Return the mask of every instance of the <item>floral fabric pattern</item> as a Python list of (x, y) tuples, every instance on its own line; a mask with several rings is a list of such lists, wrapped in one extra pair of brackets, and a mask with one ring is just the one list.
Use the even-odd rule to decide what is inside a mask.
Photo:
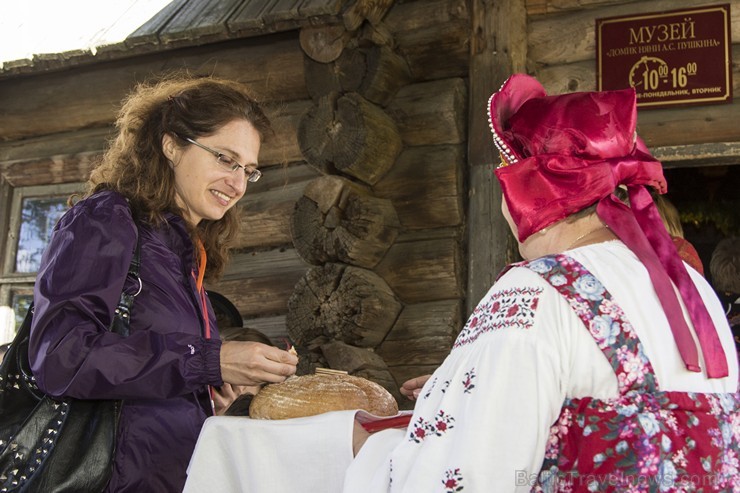
[(466, 324), (456, 339), (453, 349), (472, 343), (483, 334), (491, 331), (508, 328), (530, 329), (534, 323), (534, 318), (542, 288), (523, 287), (502, 290), (492, 294), (486, 301), (477, 306), (469, 318)]
[(444, 493), (452, 493), (456, 492), (463, 491), (464, 487), (462, 484), (463, 477), (461, 473), (459, 468), (454, 469), (446, 471), (444, 479), (441, 481), (444, 486)]
[(740, 492), (740, 394), (704, 394), (662, 391), (640, 341), (621, 310), (601, 283), (578, 262), (565, 255), (544, 257), (522, 265), (539, 274), (561, 294), (581, 319), (617, 375), (620, 396), (616, 399), (602, 400), (591, 398), (567, 399), (558, 420), (552, 427), (543, 465), (534, 491), (706, 492), (713, 491)]
[(441, 410), (429, 421), (420, 416), (410, 427), (409, 440), (420, 443), (429, 437), (434, 436), (440, 437), (453, 428), (455, 418)]

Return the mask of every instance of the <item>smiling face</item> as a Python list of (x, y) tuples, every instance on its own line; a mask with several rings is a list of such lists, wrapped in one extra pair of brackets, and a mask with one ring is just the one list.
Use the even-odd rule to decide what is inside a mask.
[[(247, 178), (241, 169), (232, 172), (224, 169), (213, 154), (197, 146), (189, 144), (169, 134), (165, 134), (162, 141), (164, 154), (172, 163), (175, 179), (175, 190), (177, 203), (184, 210), (184, 219), (195, 227), (202, 220), (219, 220), (244, 195), (247, 185)], [(260, 135), (250, 122), (241, 119), (229, 122), (210, 135), (197, 137), (197, 142), (230, 157), (248, 168), (256, 168), (261, 142)]]

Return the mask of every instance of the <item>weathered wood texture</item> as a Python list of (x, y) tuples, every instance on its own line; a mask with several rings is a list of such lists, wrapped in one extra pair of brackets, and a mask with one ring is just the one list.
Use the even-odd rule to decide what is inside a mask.
[[(406, 305), (388, 335), (376, 351), (388, 365), (388, 369), (396, 382), (400, 384), (411, 378), (432, 373), (448, 354), (463, 323), (463, 303), (459, 300), (446, 300), (437, 302), (431, 302)], [(412, 407), (406, 399), (399, 400), (399, 404), (406, 408)]]
[(356, 178), (367, 184), (375, 184), (392, 167), (402, 147), (401, 138), (394, 122), (383, 109), (355, 93), (345, 94), (333, 93), (320, 99), (317, 105), (310, 109), (301, 120), (298, 127), (298, 139), (301, 150), (307, 162), (324, 173), (339, 173)]
[(463, 174), (465, 154), (462, 145), (408, 146), (401, 154), (386, 176), (372, 188), (378, 197), (390, 199), (398, 215), (402, 226), (406, 229), (423, 229), (463, 225), (465, 213), (464, 206)]
[(400, 243), (395, 243), (375, 270), (388, 284), (401, 301), (405, 303), (414, 303), (450, 299), (462, 299), (464, 295), (464, 278), (465, 270), (462, 254), (462, 245), (459, 238), (454, 237), (447, 239), (434, 239)]
[(363, 21), (367, 19), (372, 24), (378, 24), (383, 18), (394, 3), (394, 0), (358, 0), (347, 9), (343, 15), (345, 26), (350, 30), (355, 30), (360, 27)]
[(384, 22), (397, 44), (397, 50), (407, 61), (412, 77), (418, 81), (454, 77), (467, 77), (469, 64), (470, 22), (470, 11), (466, 0), (419, 0), (411, 2), (397, 3), (385, 17)]
[(512, 73), (525, 71), (527, 56), (527, 45), (526, 34), (527, 16), (523, 3), (519, 0), (504, 0), (493, 2), (474, 0), (472, 4), (472, 34), (470, 43), (469, 98), (469, 128), (468, 147), (469, 179), (468, 256), (467, 313), (471, 313), (478, 301), (493, 283), (496, 275), (510, 260), (507, 255), (508, 249), (508, 227), (500, 211), (501, 188), (491, 174), (499, 159), (492, 144), (487, 115), (487, 105), (489, 97)]
[[(300, 258), (293, 249), (277, 249), (266, 251), (251, 251), (237, 254), (233, 256), (222, 279), (217, 282), (208, 284), (208, 288), (223, 294), (237, 307), (244, 318), (284, 315), (287, 310), (287, 301), (293, 291), (294, 286), (305, 273), (308, 267)], [(255, 326), (249, 322), (248, 326)]]
[(301, 163), (297, 163), (287, 167), (274, 167), (264, 170), (262, 179), (255, 183), (250, 183), (247, 193), (239, 202), (241, 225), (240, 234), (234, 247), (240, 249), (275, 247), (291, 245), (290, 219), (296, 202), (302, 195), (307, 184), (318, 176), (315, 170)]
[(80, 68), (73, 72), (60, 72), (28, 78), (0, 80), (0, 140), (11, 140), (112, 124), (119, 103), (135, 84), (156, 74), (185, 69), (196, 74), (211, 74), (241, 81), (249, 85), (259, 100), (276, 101), (303, 99), (307, 97), (303, 80), (303, 60), (296, 34), (287, 33), (259, 43), (252, 40), (243, 40), (168, 53), (167, 57), (153, 55)]
[[(570, 11), (579, 10), (587, 8), (597, 8), (602, 6), (616, 3), (615, 0), (525, 0), (527, 12), (530, 17), (536, 17), (541, 14), (566, 13)], [(641, 0), (619, 0), (618, 3), (625, 4), (632, 2), (638, 2)]]
[[(364, 39), (346, 39), (342, 54), (326, 64), (307, 54), (306, 62), (307, 89), (316, 104), (299, 123), (299, 145), (307, 162), (328, 176), (313, 180), (297, 203), (292, 222), (293, 239), (297, 250), (307, 261), (321, 266), (310, 270), (294, 291), (286, 318), (287, 330), (296, 342), (309, 346), (311, 361), (323, 357), (331, 366), (354, 372), (370, 358), (387, 366), (406, 366), (402, 350), (409, 321), (369, 336), (362, 334), (365, 342), (351, 341), (356, 338), (341, 329), (345, 319), (332, 314), (338, 310), (325, 300), (347, 298), (348, 294), (336, 295), (338, 261), (370, 268), (397, 301), (391, 313), (416, 313), (410, 304), (436, 302), (455, 305), (459, 317), (465, 289), (465, 268), (462, 259), (465, 212), (464, 171), (468, 88), (456, 72), (460, 67), (433, 72), (440, 65), (407, 72), (407, 61), (394, 21), (408, 22), (408, 18), (393, 19), (393, 8), (382, 24), (363, 31)], [(387, 240), (386, 230), (393, 234), (389, 241), (360, 244), (364, 259), (351, 252), (358, 237), (346, 234), (347, 225), (360, 225), (345, 210), (353, 196), (364, 211), (373, 211), (373, 204), (389, 204), (395, 222), (390, 223), (384, 206), (369, 225)], [(431, 326), (428, 336), (415, 334), (414, 347), (427, 358), (411, 364), (423, 371), (425, 365), (438, 365), (450, 349), (459, 325), (438, 330)], [(437, 18), (446, 18), (455, 12), (427, 2), (415, 4), (414, 9), (424, 8), (424, 13), (405, 11), (417, 21), (426, 18), (428, 6)], [(401, 384), (390, 369), (365, 369), (368, 377), (380, 382), (386, 377), (392, 389)], [(431, 34), (424, 22), (404, 24), (413, 27), (418, 40)], [(365, 135), (383, 135), (358, 153), (353, 141), (362, 141)], [(315, 348), (328, 339), (343, 342), (320, 345), (323, 353), (320, 357)], [(373, 176), (364, 168), (373, 164), (379, 169)], [(354, 346), (373, 348), (378, 352), (357, 351)], [(370, 188), (352, 185), (350, 180), (360, 180)], [(461, 35), (453, 27), (447, 40)], [(338, 167), (343, 162), (365, 164)], [(445, 319), (437, 318), (431, 325), (438, 324)], [(418, 56), (434, 56), (429, 51)], [(440, 42), (439, 29), (434, 42)]]
[(441, 79), (441, 80), (408, 85), (400, 89), (386, 110), (396, 123), (403, 142), (406, 146), (415, 146), (449, 144), (460, 144), (466, 142), (467, 138), (466, 112), (468, 90), (464, 79), (460, 78)]
[(458, 300), (446, 300), (437, 302), (430, 302), (406, 305), (389, 333), (376, 352), (392, 367), (414, 365), (430, 365), (440, 362), (449, 352), (462, 325), (462, 303)]
[(343, 25), (323, 25), (321, 26), (308, 26), (301, 29), (300, 36), (300, 44), (304, 52), (310, 59), (323, 64), (327, 64), (334, 61), (341, 55), (350, 37), (350, 33), (345, 29)]
[(410, 78), (405, 60), (388, 46), (372, 44), (368, 46), (355, 46), (344, 50), (336, 60), (326, 63), (318, 62), (306, 57), (306, 83), (309, 94), (316, 101), (333, 92), (347, 93), (354, 91), (369, 101), (382, 106), (387, 105), (399, 89), (408, 83)]
[(394, 323), (403, 306), (393, 292), (380, 277), (370, 270), (339, 264), (328, 263), (322, 266), (312, 267), (298, 282), (288, 302), (289, 309), (286, 318), (287, 331), (293, 341), (298, 345), (311, 349), (333, 341), (339, 341), (359, 347), (376, 347), (383, 339)]
[(314, 180), (304, 189), (304, 195), (296, 201), (291, 221), (291, 237), (298, 252), (304, 260), (313, 265), (320, 265), (327, 262), (339, 262), (371, 269), (376, 265), (396, 239), (400, 225), (396, 212), (390, 200), (374, 197), (368, 189), (338, 176), (325, 176)]

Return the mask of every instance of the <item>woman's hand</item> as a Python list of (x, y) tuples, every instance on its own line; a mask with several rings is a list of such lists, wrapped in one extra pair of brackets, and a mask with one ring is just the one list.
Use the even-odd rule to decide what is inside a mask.
[(287, 377), (295, 373), (298, 360), (297, 356), (275, 347), (256, 342), (232, 341), (226, 341), (221, 345), (220, 358), (221, 372), (224, 382), (236, 385), (256, 386), (266, 383), (276, 383), (284, 381)]
[(421, 392), (422, 388), (431, 376), (432, 375), (424, 375), (409, 380), (403, 383), (400, 389), (401, 394), (402, 394), (411, 400), (416, 400)]

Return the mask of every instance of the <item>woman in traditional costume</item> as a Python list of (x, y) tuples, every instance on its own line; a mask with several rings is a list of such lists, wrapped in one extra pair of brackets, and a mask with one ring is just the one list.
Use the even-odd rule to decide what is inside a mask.
[[(403, 385), (402, 392), (417, 399), (409, 427), (369, 433), (354, 425), (354, 460), (350, 440), (354, 412), (247, 426), (238, 436), (228, 421), (215, 421), (210, 447), (204, 446), (199, 468), (206, 472), (218, 459), (211, 458), (230, 436), (242, 437), (241, 450), (262, 434), (288, 444), (270, 462), (262, 457), (259, 468), (247, 461), (239, 463), (240, 491), (269, 491), (259, 486), (261, 470), (270, 492), (291, 491), (289, 481), (301, 481), (305, 491), (386, 492), (394, 493), (552, 491), (740, 491), (740, 422), (737, 360), (732, 335), (719, 300), (703, 277), (681, 261), (647, 188), (667, 192), (660, 162), (652, 157), (636, 133), (636, 95), (633, 89), (547, 96), (541, 84), (527, 75), (513, 75), (490, 100), (490, 124), (502, 161), (495, 173), (503, 191), (502, 211), (517, 239), (524, 261), (508, 267), (474, 310), (445, 361), (432, 376), (414, 379)], [(613, 195), (619, 185), (627, 188), (630, 207)], [(256, 456), (243, 449), (243, 457)]]

